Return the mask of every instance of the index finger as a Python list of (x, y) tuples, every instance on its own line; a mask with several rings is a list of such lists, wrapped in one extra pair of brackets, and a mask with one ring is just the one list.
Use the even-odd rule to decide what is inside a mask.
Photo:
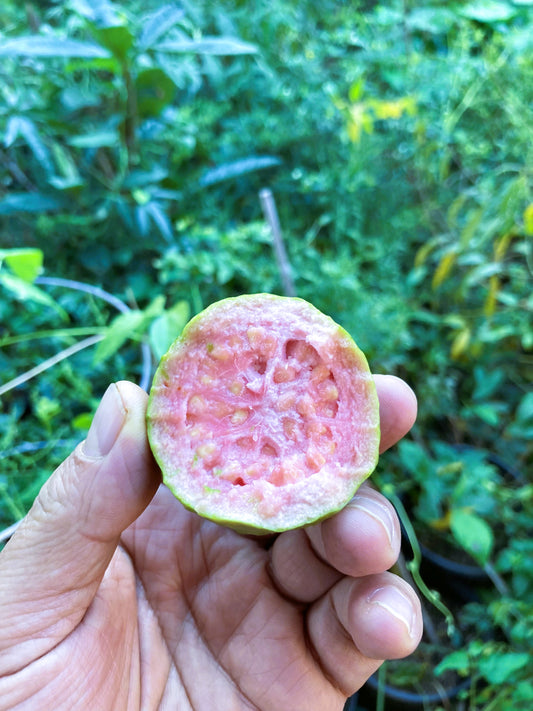
[(412, 428), (417, 416), (417, 399), (412, 389), (400, 378), (390, 375), (373, 375), (380, 403), (380, 425), (381, 431), (380, 454), (396, 443)]

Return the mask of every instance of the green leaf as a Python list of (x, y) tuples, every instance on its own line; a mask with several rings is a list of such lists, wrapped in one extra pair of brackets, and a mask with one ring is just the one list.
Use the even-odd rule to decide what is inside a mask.
[(529, 421), (533, 421), (533, 392), (529, 392), (524, 395), (519, 404), (516, 413), (516, 419), (521, 422), (525, 423)]
[(95, 364), (101, 363), (116, 353), (125, 342), (136, 333), (143, 321), (143, 312), (138, 310), (133, 310), (126, 313), (121, 314), (116, 317), (108, 328), (106, 335), (103, 340), (99, 343), (95, 351), (94, 360)]
[(172, 343), (180, 334), (190, 317), (190, 309), (187, 301), (180, 301), (170, 309), (167, 310), (152, 322), (149, 331), (149, 340), (152, 351), (156, 360), (160, 360), (162, 356), (166, 353)]
[(0, 201), (0, 215), (8, 215), (20, 213), (40, 213), (48, 211), (57, 211), (62, 205), (59, 201), (52, 197), (39, 193), (10, 193), (4, 199)]
[(38, 287), (19, 277), (4, 271), (0, 273), (0, 284), (9, 291), (16, 299), (24, 302), (29, 301), (34, 302), (53, 309), (66, 321), (68, 316), (62, 307), (50, 296)]
[(166, 73), (159, 68), (149, 68), (139, 72), (135, 82), (139, 115), (143, 117), (159, 115), (163, 109), (167, 107), (173, 99), (176, 92), (176, 86)]
[(506, 2), (502, 2), (495, 0), (476, 0), (459, 9), (460, 14), (465, 17), (483, 23), (488, 23), (508, 20), (516, 15), (516, 9)]
[(167, 5), (160, 8), (156, 11), (145, 16), (142, 23), (143, 29), (138, 43), (141, 51), (151, 48), (155, 43), (184, 17), (184, 10), (174, 5)]
[(450, 653), (439, 663), (435, 669), (435, 673), (437, 676), (449, 670), (456, 671), (460, 674), (465, 675), (468, 673), (470, 666), (470, 659), (468, 649), (462, 649)]
[(208, 186), (258, 170), (281, 165), (280, 159), (272, 156), (252, 156), (247, 158), (227, 163), (222, 164), (208, 171), (201, 177), (199, 182), (202, 187)]
[(74, 417), (71, 424), (74, 428), (82, 430), (88, 430), (92, 422), (93, 417), (93, 413), (87, 412), (83, 412)]
[(94, 24), (98, 27), (102, 28), (111, 27), (121, 24), (121, 20), (112, 2), (108, 0), (71, 0), (71, 4), (74, 10)]
[(19, 116), (12, 116), (8, 123), (4, 142), (6, 146), (10, 146), (16, 139), (20, 135), (30, 149), (35, 159), (43, 169), (48, 176), (54, 174), (54, 165), (48, 147), (44, 144), (34, 123), (25, 117)]
[(170, 40), (159, 43), (154, 47), (157, 51), (167, 53), (188, 53), (218, 55), (224, 56), (254, 54), (258, 52), (258, 48), (254, 45), (234, 38), (218, 37), (206, 37), (198, 40)]
[(149, 323), (160, 314), (164, 306), (165, 297), (161, 295), (155, 298), (151, 303), (144, 311), (134, 310), (119, 314), (111, 323), (103, 340), (99, 343), (94, 355), (94, 364), (103, 362), (119, 350), (122, 345), (130, 338), (140, 338)]
[[(77, 164), (70, 152), (61, 144), (55, 141), (52, 145), (52, 151), (57, 168), (60, 175), (66, 182), (73, 184), (81, 184), (83, 181), (79, 172)], [(53, 184), (52, 179), (50, 182)]]
[(68, 139), (68, 144), (78, 148), (88, 148), (115, 147), (119, 144), (119, 140), (118, 132), (113, 130), (104, 130), (92, 133), (88, 133), (85, 135), (73, 136)]
[(359, 77), (356, 81), (352, 83), (350, 87), (348, 96), (349, 100), (353, 103), (360, 100), (362, 96), (364, 87), (364, 81), (363, 77)]
[(0, 265), (3, 259), (12, 272), (18, 277), (24, 281), (32, 283), (42, 270), (43, 260), (43, 252), (35, 248), (19, 248), (21, 249), (0, 250)]
[(450, 30), (457, 19), (456, 15), (451, 9), (443, 7), (439, 8), (435, 7), (417, 8), (413, 6), (407, 16), (407, 26), (410, 28), (433, 34), (444, 34)]
[(86, 42), (55, 37), (25, 36), (10, 40), (0, 41), (0, 56), (67, 57), (92, 58), (106, 58), (111, 56), (107, 49), (99, 45)]
[(494, 543), (494, 539), (492, 531), (488, 524), (480, 517), (476, 514), (463, 509), (454, 509), (451, 514), (450, 525), (451, 531), (456, 541), (482, 566), (486, 564), (490, 557)]
[(172, 243), (173, 241), (173, 232), (172, 225), (167, 215), (159, 203), (152, 201), (146, 205), (145, 209), (147, 214), (153, 223), (167, 242)]
[(4, 139), (4, 146), (9, 147), (14, 143), (18, 136), (21, 136), (30, 149), (36, 160), (48, 176), (54, 174), (54, 166), (48, 149), (42, 140), (34, 123), (25, 117), (21, 116), (12, 116), (8, 122)]
[(509, 681), (511, 676), (530, 663), (531, 659), (530, 654), (526, 653), (512, 652), (507, 653), (494, 653), (486, 657), (482, 657), (479, 661), (479, 671), (490, 684), (499, 685)]
[(93, 31), (96, 38), (100, 44), (108, 49), (118, 59), (122, 61), (126, 58), (128, 52), (133, 45), (134, 37), (128, 27), (124, 25), (116, 25), (100, 28), (95, 28)]
[(432, 460), (420, 444), (408, 439), (403, 439), (399, 445), (399, 454), (402, 464), (413, 476), (417, 481), (426, 479), (430, 472), (433, 465)]

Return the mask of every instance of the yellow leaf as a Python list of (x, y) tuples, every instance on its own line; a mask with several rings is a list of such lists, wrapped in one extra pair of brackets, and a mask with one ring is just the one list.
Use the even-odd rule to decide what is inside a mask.
[(533, 236), (533, 202), (526, 207), (524, 211), (523, 216), (525, 231), (526, 235)]
[(475, 233), (483, 215), (483, 209), (478, 209), (476, 210), (472, 210), (469, 214), (466, 223), (461, 232), (460, 237), (460, 244), (462, 248), (466, 247)]
[(361, 136), (361, 126), (353, 121), (350, 121), (347, 126), (348, 136), (352, 143), (359, 143)]
[(389, 119), (396, 119), (400, 118), (403, 112), (401, 105), (398, 101), (377, 101), (372, 104), (377, 118), (382, 120)]
[(496, 240), (494, 247), (494, 257), (496, 261), (501, 261), (505, 255), (510, 244), (513, 235), (510, 231)]
[(412, 116), (416, 111), (416, 105), (414, 101), (411, 97), (403, 97), (395, 100), (374, 100), (369, 103), (373, 110), (377, 118), (383, 120), (392, 119), (396, 120), (402, 117), (405, 112)]
[(435, 530), (441, 531), (445, 531), (449, 530), (450, 526), (451, 516), (451, 512), (449, 509), (442, 518), (438, 519), (434, 519), (430, 521), (430, 526)]
[(417, 250), (414, 261), (414, 266), (417, 268), (423, 265), (431, 251), (437, 246), (437, 241), (433, 239), (428, 241)]
[(485, 301), (484, 308), (484, 312), (485, 316), (489, 317), (493, 315), (496, 309), (497, 301), (497, 295), (499, 291), (500, 287), (500, 280), (498, 276), (492, 275), (489, 281), (489, 290)]
[(457, 360), (466, 350), (470, 342), (471, 336), (471, 332), (469, 328), (464, 328), (466, 329), (461, 330), (454, 339), (452, 343), (450, 351), (450, 355), (453, 360)]
[(451, 251), (443, 255), (433, 276), (432, 283), (432, 288), (437, 289), (446, 279), (450, 273), (457, 256), (455, 252)]

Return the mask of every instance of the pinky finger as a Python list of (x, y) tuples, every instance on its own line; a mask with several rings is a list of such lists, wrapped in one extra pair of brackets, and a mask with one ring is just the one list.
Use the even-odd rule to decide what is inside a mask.
[(422, 635), (422, 618), (419, 600), (409, 585), (389, 572), (358, 579), (344, 578), (310, 608), (308, 614), (308, 634), (318, 660), (324, 672), (333, 684), (347, 697), (357, 691), (378, 668), (384, 659), (400, 658), (408, 655), (416, 649)]

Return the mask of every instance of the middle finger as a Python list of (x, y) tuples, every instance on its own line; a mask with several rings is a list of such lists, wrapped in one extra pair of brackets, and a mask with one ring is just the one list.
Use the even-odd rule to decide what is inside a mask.
[(297, 601), (307, 603), (312, 602), (329, 590), (342, 576), (360, 577), (383, 572), (391, 567), (397, 559), (400, 547), (400, 528), (396, 514), (391, 504), (378, 492), (364, 484), (345, 508), (333, 517), (315, 525), (281, 534), (276, 540), (271, 551), (271, 574), (276, 585), (285, 595)]

